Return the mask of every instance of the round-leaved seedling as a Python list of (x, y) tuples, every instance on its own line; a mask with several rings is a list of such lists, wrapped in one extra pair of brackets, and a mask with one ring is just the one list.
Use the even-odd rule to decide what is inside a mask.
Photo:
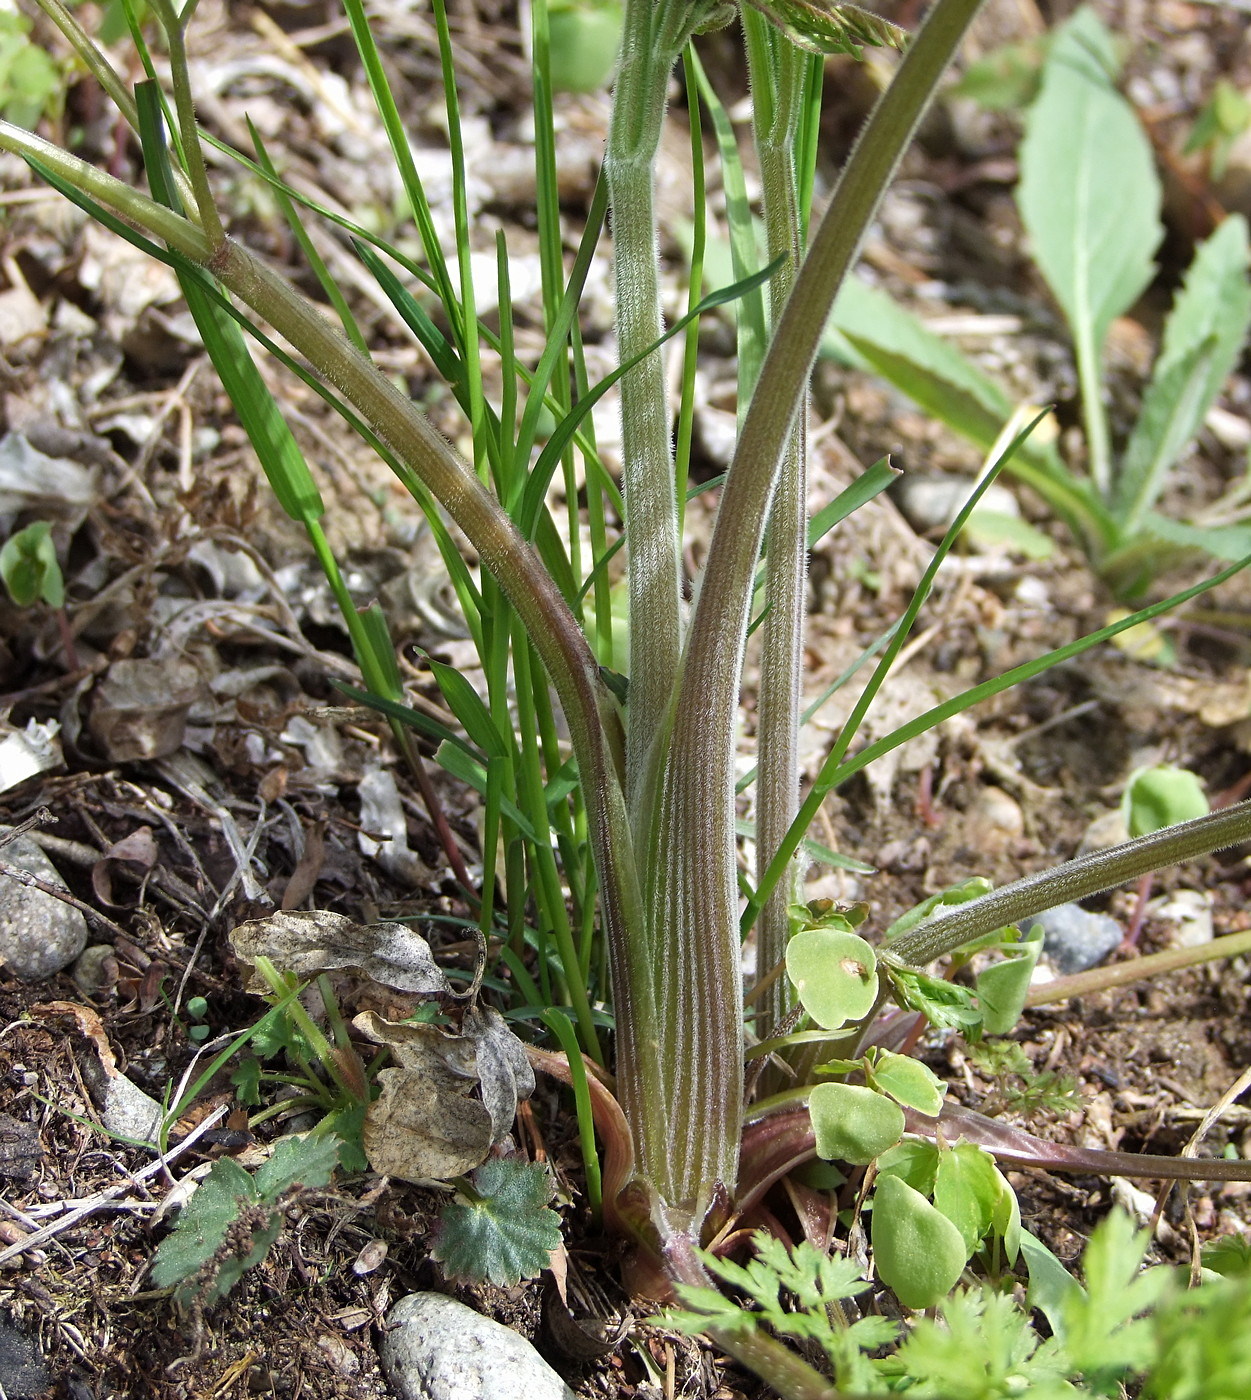
[(867, 1087), (837, 1083), (825, 1083), (814, 1086), (810, 1095), (809, 1106), (817, 1154), (827, 1160), (865, 1165), (899, 1141), (904, 1132), (905, 1117), (899, 1106), (884, 1095)]
[(806, 1012), (822, 1029), (833, 1030), (868, 1014), (877, 997), (876, 957), (872, 947), (856, 934), (818, 927), (800, 931), (789, 940), (786, 952), (786, 970)]
[(876, 1272), (904, 1306), (914, 1309), (930, 1308), (945, 1298), (959, 1279), (968, 1257), (960, 1230), (933, 1205), (896, 1175), (880, 1177), (874, 1195), (871, 1235)]

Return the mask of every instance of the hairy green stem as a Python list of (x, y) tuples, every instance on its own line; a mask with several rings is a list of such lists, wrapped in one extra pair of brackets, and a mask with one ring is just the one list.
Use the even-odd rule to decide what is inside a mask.
[[(807, 415), (801, 407), (792, 425), (769, 516), (766, 538), (765, 587), (758, 688), (756, 813), (757, 879), (767, 870), (797, 813), (799, 801), (799, 719), (807, 573)], [(742, 16), (746, 34), (769, 261), (786, 256), (770, 281), (770, 308), (775, 320), (791, 291), (803, 247), (794, 152), (800, 136), (807, 58), (752, 10)], [(794, 861), (763, 906), (756, 931), (756, 965), (762, 973), (782, 962), (789, 933), (789, 907), (796, 895), (798, 870)], [(757, 1034), (766, 1038), (788, 1012), (793, 1000), (789, 979), (776, 977), (758, 1006)]]
[(1110, 849), (1080, 857), (1058, 868), (1033, 874), (952, 909), (950, 913), (925, 921), (887, 944), (884, 951), (900, 962), (917, 966), (923, 965), (979, 937), (1066, 902), (1077, 900), (1137, 879), (1143, 875), (1251, 839), (1251, 802), (1244, 802)]
[[(680, 653), (680, 548), (677, 489), (674, 478), (662, 355), (656, 350), (624, 376), (620, 383), (626, 542), (629, 558), (629, 630), (632, 675), (627, 718), (627, 794), (633, 813), (642, 769), (670, 701)], [(660, 10), (673, 7), (673, 0), (627, 0), (621, 63), (615, 87), (604, 169), (610, 200), (619, 360), (624, 363), (658, 341), (662, 333), (653, 171), (663, 123), (669, 74), (679, 52), (659, 45)]]
[[(700, 1214), (718, 1190), (735, 1182), (743, 1108), (742, 1030), (735, 844), (735, 717), (749, 607), (764, 523), (789, 431), (801, 401), (829, 307), (852, 263), (887, 184), (960, 38), (981, 0), (938, 0), (853, 152), (772, 340), (726, 483), (686, 650), (670, 745), (655, 788), (655, 825), (640, 850), (649, 923), (661, 978), (656, 1001), (665, 1025), (663, 1076), (638, 1126), (641, 1157), (668, 1200)], [(652, 875), (663, 864), (663, 884)]]

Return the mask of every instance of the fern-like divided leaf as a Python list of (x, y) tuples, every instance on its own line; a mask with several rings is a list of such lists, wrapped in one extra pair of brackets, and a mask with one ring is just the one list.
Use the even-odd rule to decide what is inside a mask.
[(490, 1159), (474, 1172), (464, 1199), (451, 1203), (441, 1212), (431, 1256), (442, 1265), (446, 1277), (453, 1282), (487, 1282), (509, 1288), (523, 1279), (533, 1278), (548, 1266), (550, 1253), (561, 1244), (560, 1216), (547, 1205), (554, 1193), (552, 1182), (543, 1165), (512, 1159)]

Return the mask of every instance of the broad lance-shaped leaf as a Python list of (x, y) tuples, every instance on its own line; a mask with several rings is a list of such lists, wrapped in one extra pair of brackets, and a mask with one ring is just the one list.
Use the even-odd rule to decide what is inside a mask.
[(1237, 361), (1251, 323), (1251, 278), (1247, 275), (1251, 252), (1246, 219), (1232, 214), (1197, 250), (1165, 325), (1161, 350), (1119, 473), (1116, 504), (1127, 531), (1135, 528), (1162, 488), (1167, 473), (1193, 438)]
[(1056, 33), (1046, 62), (1040, 96), (1029, 110), (1020, 156), (1018, 203), (1034, 257), (1066, 315), (1074, 338), (1090, 441), (1093, 477), (1102, 492), (1110, 488), (1106, 423), (1100, 402), (1102, 350), (1111, 322), (1130, 307), (1154, 276), (1154, 255), (1163, 233), (1158, 213), (1162, 196), (1149, 142), (1134, 112), (1114, 86), (1117, 64), (1112, 37), (1090, 8), (1084, 6)]

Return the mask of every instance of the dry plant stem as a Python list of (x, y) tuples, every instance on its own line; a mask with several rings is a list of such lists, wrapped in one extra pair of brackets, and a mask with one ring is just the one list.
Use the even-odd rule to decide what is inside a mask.
[(1058, 978), (1031, 988), (1024, 1003), (1027, 1008), (1053, 1004), (1059, 1001), (1135, 984), (1156, 976), (1203, 964), (1251, 953), (1251, 930), (1224, 936), (1201, 946), (1175, 949)]

